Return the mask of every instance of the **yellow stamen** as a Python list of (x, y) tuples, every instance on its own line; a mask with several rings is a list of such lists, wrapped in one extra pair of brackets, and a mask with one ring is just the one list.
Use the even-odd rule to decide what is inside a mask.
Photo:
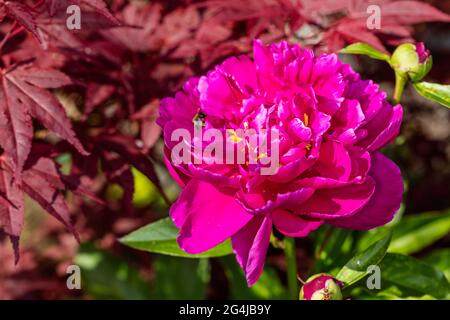
[(304, 113), (304, 121), (303, 121), (305, 126), (308, 126), (309, 124), (309, 117), (307, 113)]
[(236, 134), (235, 130), (230, 129), (228, 130), (229, 134), (229, 138), (232, 142), (236, 143), (240, 143), (243, 139)]

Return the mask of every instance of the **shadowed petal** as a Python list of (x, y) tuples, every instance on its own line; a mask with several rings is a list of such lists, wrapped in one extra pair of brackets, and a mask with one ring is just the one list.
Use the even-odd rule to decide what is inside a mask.
[(257, 215), (242, 229), (232, 237), (232, 246), (238, 262), (245, 273), (248, 285), (251, 286), (258, 280), (263, 271), (265, 259), (270, 239), (272, 227), (272, 222), (270, 218), (263, 215)]
[(312, 197), (298, 207), (295, 214), (306, 215), (310, 217), (322, 219), (331, 219), (346, 216), (350, 216), (356, 212), (366, 204), (370, 200), (375, 188), (375, 184), (372, 178), (367, 177), (363, 184), (354, 185), (333, 189), (320, 189), (316, 191)]
[(293, 209), (299, 206), (303, 202), (307, 200), (314, 193), (314, 189), (310, 188), (299, 188), (289, 191), (280, 191), (280, 193), (276, 194), (275, 199), (271, 199), (267, 200), (261, 193), (248, 193), (246, 194), (238, 191), (236, 199), (247, 211), (253, 214), (267, 214), (278, 208), (287, 209)]
[(184, 187), (186, 184), (190, 179), (191, 178), (182, 172), (179, 172), (172, 164), (170, 160), (170, 150), (168, 150), (165, 146), (164, 153), (164, 157), (163, 159), (166, 166), (170, 174), (175, 181), (180, 187)]
[(401, 105), (399, 105), (392, 107), (386, 103), (378, 113), (364, 128), (369, 135), (357, 144), (369, 151), (377, 151), (393, 140), (398, 135), (402, 121), (403, 111)]
[(330, 178), (338, 180), (342, 180), (347, 181), (350, 175), (352, 169), (351, 160), (348, 152), (344, 146), (340, 142), (332, 141), (328, 141), (321, 144), (320, 156), (318, 160), (314, 165), (314, 169), (318, 171), (321, 176)]
[(272, 216), (273, 222), (277, 229), (282, 233), (287, 236), (298, 237), (304, 237), (308, 235), (312, 231), (316, 230), (319, 226), (323, 224), (323, 220), (309, 219), (305, 219), (305, 218), (288, 212), (283, 210), (278, 210), (274, 212), (273, 211)]
[(364, 208), (352, 216), (347, 218), (334, 219), (331, 223), (334, 225), (340, 227), (361, 230), (365, 230), (377, 227), (385, 224), (392, 220), (393, 216), (398, 210), (401, 203), (403, 192), (403, 183), (400, 171), (396, 164), (380, 153), (378, 153), (372, 156), (372, 167), (369, 174), (374, 180), (376, 185), (374, 194)]

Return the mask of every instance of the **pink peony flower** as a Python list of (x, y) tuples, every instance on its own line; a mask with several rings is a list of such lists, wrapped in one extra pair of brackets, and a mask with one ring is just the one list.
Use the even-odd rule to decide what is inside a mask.
[[(366, 230), (385, 224), (390, 221), (400, 205), (403, 191), (403, 184), (399, 168), (378, 151), (397, 136), (402, 121), (402, 109), (400, 105), (392, 107), (386, 100), (386, 96), (371, 80), (364, 80), (347, 65), (340, 62), (335, 54), (325, 54), (315, 57), (312, 51), (286, 42), (265, 46), (259, 41), (254, 41), (254, 60), (244, 56), (230, 58), (203, 77), (190, 79), (175, 97), (162, 100), (158, 124), (164, 129), (166, 163), (172, 175), (183, 188), (181, 195), (170, 209), (170, 215), (180, 232), (178, 242), (181, 248), (191, 254), (203, 253), (230, 238), (238, 262), (244, 271), (249, 285), (254, 284), (261, 275), (273, 226), (286, 236), (303, 237), (325, 223), (344, 228)], [(178, 141), (171, 141), (172, 133), (181, 127), (192, 133), (199, 120), (204, 129), (214, 128), (220, 131), (243, 128), (253, 128), (258, 132), (275, 128), (279, 131), (279, 168), (274, 175), (261, 175), (261, 165), (250, 164), (180, 163), (174, 160), (171, 153)], [(191, 148), (192, 141), (183, 141)]]

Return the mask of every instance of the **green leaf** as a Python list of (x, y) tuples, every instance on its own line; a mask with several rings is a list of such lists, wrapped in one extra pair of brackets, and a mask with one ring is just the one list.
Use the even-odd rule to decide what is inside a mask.
[(311, 274), (322, 272), (332, 273), (332, 270), (339, 268), (351, 257), (354, 247), (353, 247), (356, 239), (354, 231), (337, 228), (328, 225), (324, 225), (312, 236), (314, 241), (316, 262), (309, 272)]
[(398, 285), (425, 295), (430, 295), (439, 299), (445, 298), (450, 296), (450, 285), (444, 274), (435, 268), (427, 264), (412, 257), (393, 253), (387, 253), (380, 265), (383, 286), (383, 280)]
[(234, 257), (225, 257), (220, 260), (224, 268), (225, 273), (229, 283), (232, 299), (243, 300), (251, 300), (268, 299), (272, 300), (287, 299), (288, 296), (286, 288), (282, 284), (279, 277), (274, 269), (266, 266), (263, 273), (257, 282), (252, 287), (248, 287), (244, 274), (242, 270), (237, 263)]
[(447, 279), (450, 281), (450, 249), (441, 249), (433, 252), (427, 256), (423, 259), (427, 264), (431, 265), (439, 270), (443, 272)]
[(421, 95), (427, 99), (434, 101), (450, 109), (450, 85), (444, 85), (426, 82), (419, 82), (414, 84), (416, 91)]
[(198, 300), (206, 298), (207, 288), (210, 278), (210, 265), (208, 259), (204, 258), (200, 259), (186, 259), (159, 255), (153, 262), (153, 266), (155, 274), (154, 293), (156, 299), (173, 300)]
[(446, 235), (450, 233), (450, 209), (445, 212), (429, 212), (405, 217), (398, 225), (393, 228), (393, 237), (388, 252), (407, 254), (411, 254), (420, 251)]
[(432, 296), (428, 295), (424, 295), (395, 285), (390, 284), (385, 281), (383, 284), (383, 289), (379, 291), (377, 290), (370, 290), (366, 288), (360, 287), (356, 287), (352, 289), (349, 295), (354, 299), (359, 300), (436, 300), (436, 298)]
[(386, 253), (388, 247), (391, 240), (391, 233), (389, 232), (388, 234), (378, 241), (377, 241), (364, 251), (357, 254), (340, 270), (336, 277), (339, 280), (345, 283), (346, 286), (350, 286), (366, 276), (367, 274), (367, 268), (371, 265), (375, 265), (379, 263), (383, 258)]
[(373, 242), (375, 238), (379, 238), (389, 230), (392, 230), (392, 240), (388, 252), (393, 252), (405, 254), (410, 254), (415, 253), (425, 248), (446, 235), (450, 232), (450, 209), (443, 211), (434, 211), (411, 215), (407, 215), (400, 220), (393, 224), (391, 223), (385, 226), (365, 232), (363, 236), (359, 239), (357, 248), (361, 249), (367, 247), (369, 243)]
[(75, 264), (80, 267), (82, 279), (81, 285), (83, 290), (91, 297), (97, 299), (123, 299), (142, 300), (151, 298), (151, 294), (149, 288), (149, 284), (144, 280), (139, 271), (131, 266), (125, 261), (112, 255), (105, 251), (97, 249), (92, 245), (82, 245), (75, 259)]
[(227, 241), (204, 253), (193, 255), (187, 253), (179, 247), (176, 241), (179, 231), (168, 217), (145, 226), (120, 239), (120, 242), (133, 248), (145, 251), (180, 257), (195, 258), (218, 257), (227, 255), (232, 253), (231, 243)]
[(340, 53), (355, 54), (359, 54), (366, 55), (374, 59), (381, 60), (388, 62), (390, 61), (390, 56), (378, 50), (367, 44), (363, 43), (354, 43), (339, 51)]

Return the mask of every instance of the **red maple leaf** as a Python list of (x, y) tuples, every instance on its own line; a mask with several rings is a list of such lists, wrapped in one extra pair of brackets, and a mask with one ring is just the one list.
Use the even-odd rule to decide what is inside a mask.
[(120, 44), (132, 51), (139, 52), (157, 48), (158, 42), (155, 37), (155, 32), (160, 21), (162, 8), (161, 4), (149, 4), (142, 6), (128, 4), (119, 15), (127, 26), (127, 27), (108, 29), (101, 31), (102, 35), (110, 41)]
[(13, 165), (8, 157), (4, 156), (0, 156), (0, 203), (0, 225), (3, 229), (5, 233), (9, 235), (13, 244), (17, 262), (19, 258), (18, 244), (23, 225), (24, 211), (24, 192), (33, 199), (44, 209), (62, 223), (78, 238), (78, 236), (71, 223), (69, 210), (62, 192), (66, 187), (57, 168), (53, 160), (46, 158), (41, 158), (31, 166), (26, 168), (23, 172), (21, 181), (17, 181), (14, 177), (14, 170)]
[(104, 0), (45, 0), (49, 14), (52, 16), (56, 15), (59, 13), (63, 12), (65, 13), (67, 9), (70, 5), (75, 5), (87, 8), (96, 13), (106, 18), (112, 23), (116, 25), (120, 25), (121, 24), (117, 18), (109, 12), (107, 5)]
[(16, 173), (20, 173), (30, 151), (33, 135), (32, 118), (35, 118), (47, 128), (72, 144), (82, 154), (88, 154), (76, 137), (70, 120), (67, 116), (63, 107), (49, 90), (71, 84), (71, 79), (61, 72), (49, 69), (45, 70), (24, 65), (2, 69), (0, 73), (0, 145), (8, 156), (14, 161)]
[[(385, 44), (396, 44), (400, 42), (411, 41), (412, 30), (411, 26), (418, 23), (438, 21), (449, 22), (450, 17), (427, 3), (421, 1), (407, 0), (400, 1), (392, 0), (276, 0), (247, 1), (244, 6), (240, 0), (206, 0), (203, 6), (212, 11), (211, 18), (214, 22), (223, 24), (235, 21), (229, 30), (236, 30), (238, 25), (245, 21), (245, 29), (244, 38), (251, 38), (258, 37), (271, 42), (288, 37), (305, 45), (312, 45), (328, 51), (335, 51), (340, 49), (348, 43), (357, 42), (366, 42), (381, 50), (385, 50)], [(367, 21), (370, 14), (366, 11), (370, 5), (378, 5), (381, 10), (381, 29), (368, 30)]]
[[(403, 1), (381, 0), (370, 1), (366, 0), (346, 1), (325, 0), (309, 1), (304, 0), (302, 14), (306, 17), (308, 21), (316, 24), (327, 31), (322, 35), (328, 51), (335, 51), (341, 49), (346, 43), (359, 42), (364, 42), (369, 44), (382, 51), (386, 51), (384, 44), (396, 43), (407, 41), (411, 41), (411, 25), (419, 23), (436, 21), (449, 22), (450, 16), (444, 13), (424, 2), (408, 0)], [(370, 5), (375, 5), (379, 7), (381, 16), (380, 19), (381, 24), (380, 29), (369, 30), (367, 26), (367, 20), (369, 16), (367, 9)], [(386, 40), (388, 36), (391, 40)], [(397, 39), (397, 42), (391, 39)]]
[(37, 26), (35, 18), (36, 11), (33, 8), (24, 3), (19, 2), (15, 1), (8, 1), (0, 0), (0, 21), (3, 20), (4, 16), (7, 16), (14, 20), (16, 23), (30, 32), (41, 42), (41, 38)]

